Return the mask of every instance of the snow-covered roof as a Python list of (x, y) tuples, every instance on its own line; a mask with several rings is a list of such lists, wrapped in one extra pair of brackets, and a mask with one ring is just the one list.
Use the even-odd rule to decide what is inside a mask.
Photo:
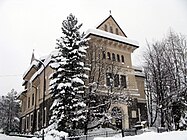
[(108, 15), (106, 19), (106, 17), (95, 25), (96, 30), (97, 29), (110, 18), (112, 18), (112, 19), (121, 31), (126, 38), (127, 36), (123, 31), (119, 25), (110, 13), (109, 17)]
[[(43, 63), (45, 67), (48, 66), (49, 62), (50, 63), (52, 56), (56, 54), (57, 52), (58, 51), (54, 51), (52, 52), (46, 57), (45, 58), (44, 62)], [(33, 74), (33, 75), (29, 81), (32, 82), (37, 76), (41, 74), (44, 69), (43, 65), (37, 72)], [(35, 61), (36, 61), (36, 60), (35, 59)]]
[(31, 69), (33, 67), (38, 65), (38, 62), (34, 61), (32, 61), (30, 65), (23, 75), (23, 77), (25, 77)]
[(90, 36), (88, 35), (93, 35), (109, 39), (123, 43), (131, 45), (133, 45), (133, 46), (138, 48), (139, 47), (139, 43), (137, 41), (129, 39), (125, 37), (110, 33), (110, 32), (103, 31), (99, 29), (88, 29), (86, 33), (86, 37)]
[[(38, 65), (40, 62), (39, 61), (42, 61), (45, 66), (45, 67), (49, 64), (51, 60), (51, 56), (57, 53), (57, 51), (53, 51), (53, 53), (52, 51), (49, 55), (42, 57), (41, 56), (38, 62), (37, 60), (33, 60), (31, 64), (28, 69), (27, 69), (23, 75), (23, 77), (25, 77), (29, 71), (30, 71), (33, 66), (38, 66)], [(35, 73), (34, 73), (30, 80), (31, 82), (33, 80), (43, 71), (44, 67), (43, 66)]]
[(143, 71), (141, 67), (134, 66), (132, 67), (135, 71), (135, 74), (136, 76), (145, 77), (145, 73)]

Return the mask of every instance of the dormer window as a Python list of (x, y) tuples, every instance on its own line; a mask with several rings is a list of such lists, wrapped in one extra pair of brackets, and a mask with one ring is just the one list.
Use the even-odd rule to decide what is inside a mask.
[(108, 29), (106, 28), (108, 28), (106, 24), (105, 23), (104, 30), (107, 31)]
[(113, 33), (113, 29), (111, 25), (110, 28), (110, 32)]

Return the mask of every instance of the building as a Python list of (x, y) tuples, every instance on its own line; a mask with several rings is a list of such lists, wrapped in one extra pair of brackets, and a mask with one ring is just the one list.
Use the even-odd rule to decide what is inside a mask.
[[(147, 121), (147, 117), (146, 100), (144, 90), (144, 75), (141, 69), (132, 66), (131, 55), (135, 49), (139, 47), (138, 42), (128, 39), (126, 35), (112, 16), (110, 15), (94, 29), (89, 29), (85, 35), (91, 39), (89, 41), (90, 47), (88, 50), (88, 64), (94, 64), (95, 68), (93, 68), (89, 74), (89, 79), (85, 83), (91, 82), (95, 82), (99, 85), (96, 92), (99, 94), (104, 95), (108, 93), (114, 94), (111, 106), (109, 110), (113, 117), (112, 121), (114, 125), (118, 127), (128, 129), (134, 127), (137, 122), (143, 121)], [(49, 85), (49, 77), (53, 70), (49, 66), (50, 61), (51, 57), (54, 52), (52, 52), (49, 56), (41, 58), (42, 59), (36, 61), (33, 53), (30, 66), (23, 76), (23, 85), (26, 89), (20, 94), (19, 98), (22, 102), (20, 118), (21, 118), (21, 132), (28, 133), (32, 133), (39, 130), (44, 126), (44, 127), (48, 126), (50, 117), (50, 113), (51, 99), (47, 89)]]

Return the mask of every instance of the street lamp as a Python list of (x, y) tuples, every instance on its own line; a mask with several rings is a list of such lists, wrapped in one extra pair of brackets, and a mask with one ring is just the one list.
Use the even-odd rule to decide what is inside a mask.
[(44, 74), (44, 78), (43, 91), (43, 98), (42, 111), (43, 120), (42, 125), (42, 130), (43, 128), (42, 133), (42, 140), (44, 140), (44, 125), (46, 120), (44, 119), (45, 117), (45, 112), (44, 114), (45, 110), (45, 98), (46, 86), (45, 73), (45, 65), (41, 60), (35, 59), (33, 59), (40, 63), (43, 67), (44, 69), (43, 70)]

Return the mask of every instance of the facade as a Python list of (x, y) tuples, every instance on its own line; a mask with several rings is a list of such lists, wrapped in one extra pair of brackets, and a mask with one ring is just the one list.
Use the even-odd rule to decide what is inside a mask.
[[(94, 82), (98, 84), (96, 91), (99, 94), (103, 95), (112, 94), (113, 99), (109, 111), (113, 117), (112, 121), (114, 125), (120, 128), (128, 129), (133, 127), (138, 122), (147, 121), (147, 115), (146, 102), (144, 90), (144, 75), (141, 69), (132, 66), (131, 55), (135, 49), (139, 47), (138, 42), (128, 39), (126, 35), (111, 15), (108, 17), (94, 29), (89, 29), (86, 34), (86, 37), (90, 38), (89, 43), (89, 47), (87, 56), (88, 58), (88, 63), (92, 65), (91, 71), (88, 73), (89, 77), (87, 83)], [(32, 133), (39, 130), (44, 126), (45, 127), (49, 124), (51, 100), (50, 96), (48, 92), (49, 82), (49, 77), (53, 70), (49, 66), (50, 61), (52, 53), (48, 56), (40, 59), (39, 61), (34, 59), (34, 54), (33, 54), (30, 66), (23, 76), (23, 85), (26, 89), (20, 94), (19, 98), (22, 102), (20, 118), (21, 118), (21, 122), (20, 126), (23, 133)]]

